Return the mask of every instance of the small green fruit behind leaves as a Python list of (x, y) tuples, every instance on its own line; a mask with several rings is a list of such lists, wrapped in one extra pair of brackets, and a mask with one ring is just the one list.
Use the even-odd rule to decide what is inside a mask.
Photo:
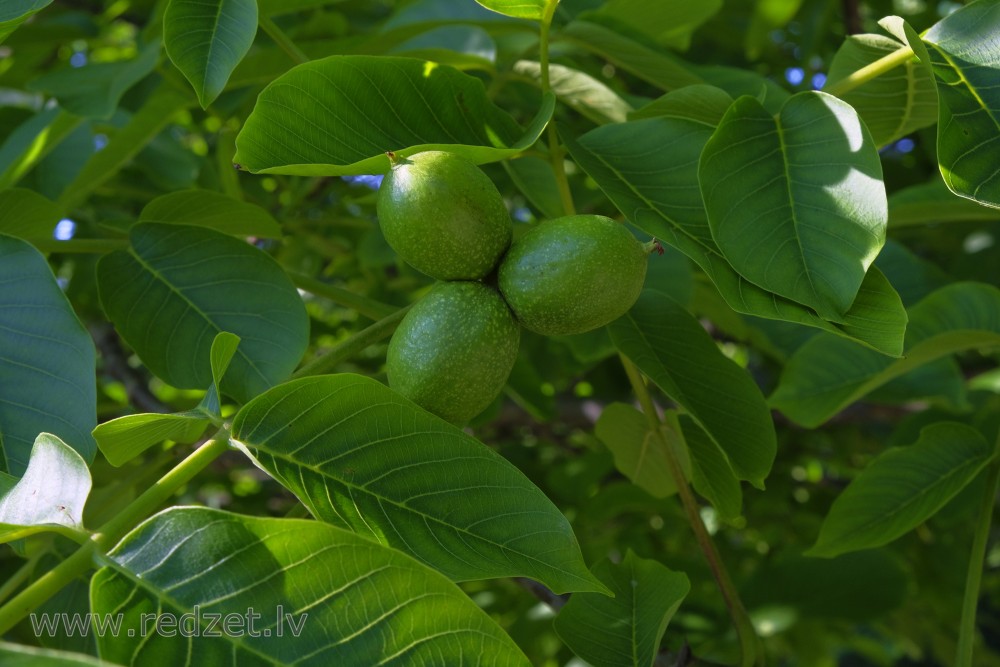
[(502, 197), (487, 175), (467, 159), (442, 151), (426, 151), (407, 158), (390, 157), (395, 163), (379, 189), (377, 208), (380, 225), (387, 242), (405, 261), (421, 272), (440, 280), (477, 280), (491, 273), (511, 243), (512, 225)]
[(518, 325), (503, 299), (493, 288), (474, 282), (448, 282), (439, 284), (406, 314), (390, 343), (387, 356), (387, 372), (390, 386), (425, 409), (453, 423), (465, 423), (486, 408), (502, 390), (516, 359), (520, 336)]
[(628, 311), (638, 298), (646, 275), (647, 253), (640, 242), (622, 225), (609, 218), (593, 215), (579, 215), (560, 218), (543, 223), (514, 243), (501, 264), (499, 275), (500, 290), (524, 328), (546, 335), (572, 335), (592, 330), (610, 323)]

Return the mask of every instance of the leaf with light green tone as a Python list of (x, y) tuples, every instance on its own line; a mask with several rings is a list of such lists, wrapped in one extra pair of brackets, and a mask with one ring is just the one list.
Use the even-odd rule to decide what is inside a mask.
[(16, 644), (0, 641), (0, 661), (7, 667), (119, 667), (114, 663), (99, 659), (89, 655)]
[(244, 202), (214, 191), (204, 190), (184, 190), (163, 195), (152, 200), (145, 206), (139, 216), (139, 222), (172, 223), (188, 224), (216, 230), (230, 235), (268, 238), (280, 238), (282, 234), (280, 226), (270, 214), (259, 206)]
[(670, 91), (694, 84), (703, 83), (702, 79), (687, 68), (676, 59), (661, 50), (655, 50), (612, 29), (592, 22), (577, 19), (565, 26), (554, 35), (554, 40), (569, 42), (604, 58), (614, 65), (665, 91)]
[(48, 93), (57, 99), (62, 108), (76, 115), (91, 118), (109, 119), (115, 111), (121, 98), (126, 91), (152, 72), (159, 58), (160, 52), (159, 42), (154, 42), (143, 48), (135, 59), (121, 62), (89, 64), (78, 68), (70, 66), (44, 74), (29, 84), (29, 89)]
[[(558, 64), (549, 64), (549, 72), (551, 89), (558, 99), (597, 124), (624, 122), (632, 109), (631, 105), (601, 81), (581, 71)], [(527, 60), (520, 60), (513, 64), (513, 72), (541, 85), (541, 63)]]
[(582, 13), (580, 18), (614, 27), (620, 24), (630, 30), (636, 31), (664, 46), (686, 51), (690, 45), (692, 35), (697, 28), (717, 13), (723, 5), (722, 0), (704, 0), (700, 2), (692, 2), (688, 0), (661, 0), (651, 4), (646, 0), (608, 0), (596, 10)]
[(547, 6), (558, 2), (558, 0), (476, 0), (477, 3), (490, 10), (510, 17), (517, 18), (537, 20), (541, 20)]
[(497, 44), (491, 35), (481, 27), (472, 25), (443, 25), (419, 34), (391, 48), (390, 54), (405, 54), (409, 57), (432, 61), (462, 69), (480, 69), (490, 72), (494, 72), (497, 53)]
[(994, 448), (979, 431), (963, 424), (952, 422), (939, 422), (923, 429), (917, 442), (908, 446), (891, 448), (877, 457), (837, 497), (823, 523), (816, 544), (805, 553), (810, 556), (831, 557), (844, 553), (877, 547), (891, 542), (927, 520), (976, 477), (980, 471), (995, 455)]
[(270, 256), (253, 246), (213, 230), (178, 224), (140, 223), (130, 229), (131, 249), (108, 254), (98, 262), (97, 271), (101, 304), (118, 331), (152, 372), (176, 388), (206, 388), (211, 383), (210, 352), (214, 337), (225, 330), (243, 339), (222, 384), (223, 392), (243, 403), (286, 378), (300, 361), (308, 343), (309, 322), (302, 301), (290, 279)]
[[(670, 468), (663, 442), (650, 429), (646, 417), (632, 406), (621, 403), (611, 403), (604, 408), (595, 425), (595, 434), (613, 454), (616, 468), (631, 481), (654, 497), (663, 498), (675, 494), (677, 490)], [(682, 449), (674, 436), (674, 452)]]
[(832, 559), (819, 559), (793, 555), (779, 556), (763, 563), (740, 590), (741, 597), (753, 617), (755, 609), (780, 607), (787, 609), (797, 617), (862, 621), (874, 619), (900, 606), (906, 599), (910, 582), (909, 576), (896, 559), (882, 549), (848, 554)]
[(43, 110), (26, 120), (9, 134), (0, 146), (0, 188), (6, 188), (16, 183), (47, 155), (82, 123), (82, 119), (56, 107)]
[(816, 427), (882, 385), (922, 365), (949, 355), (968, 350), (996, 348), (1000, 345), (1000, 289), (980, 283), (953, 283), (934, 292), (910, 309), (904, 357), (895, 361), (845, 340), (819, 334), (800, 347), (784, 367), (779, 385), (770, 398), (771, 405), (800, 425)]
[[(122, 613), (122, 626), (135, 632), (107, 633), (97, 639), (101, 657), (127, 664), (152, 666), (185, 664), (296, 665), (303, 666), (401, 664), (418, 666), (487, 665), (494, 667), (527, 667), (530, 663), (510, 637), (460, 589), (444, 577), (406, 555), (330, 525), (317, 521), (250, 517), (205, 508), (183, 507), (163, 511), (134, 529), (108, 555), (108, 565), (97, 572), (91, 582), (92, 610), (96, 613)], [(241, 632), (206, 633), (207, 614), (242, 615)], [(180, 623), (157, 630), (142, 620), (145, 613), (172, 614)], [(203, 630), (190, 638), (179, 631), (193, 626)]]
[(670, 620), (690, 590), (690, 582), (684, 573), (673, 571), (655, 560), (639, 558), (629, 549), (620, 565), (604, 560), (594, 566), (593, 573), (614, 592), (615, 598), (593, 593), (575, 593), (552, 621), (557, 634), (579, 657), (591, 664), (603, 667), (651, 667), (658, 654), (660, 643)]
[(743, 97), (736, 100), (704, 147), (699, 166), (699, 180), (712, 236), (725, 258), (741, 276), (766, 290), (812, 308), (823, 318), (836, 321), (850, 309), (869, 267), (884, 243), (888, 214), (880, 160), (873, 141), (851, 106), (825, 93), (807, 92), (790, 97), (775, 118), (755, 98)]
[(236, 162), (253, 173), (273, 173), (303, 175), (342, 175), (384, 173), (390, 168), (386, 150), (403, 157), (427, 150), (447, 150), (477, 163), (496, 161), (523, 151), (537, 140), (554, 111), (554, 96), (544, 96), (542, 106), (527, 131), (519, 127), (514, 119), (488, 99), (482, 82), (451, 67), (409, 58), (366, 56), (334, 56), (297, 66), (274, 81), (260, 94), (237, 139)]
[(561, 217), (564, 213), (563, 205), (559, 194), (557, 181), (550, 161), (530, 155), (511, 160), (506, 160), (502, 163), (513, 182), (530, 203), (538, 209), (544, 217), (551, 219)]
[(183, 412), (170, 414), (144, 413), (124, 416), (101, 423), (94, 430), (93, 434), (102, 453), (112, 466), (122, 466), (149, 448), (168, 440), (180, 443), (194, 443), (204, 432), (211, 422), (205, 414), (196, 410)]
[[(841, 96), (844, 101), (853, 106), (868, 128), (876, 145), (884, 146), (917, 130), (937, 123), (938, 110), (937, 91), (933, 76), (924, 65), (911, 59), (901, 66), (862, 84)], [(873, 34), (848, 35), (834, 57), (825, 86), (834, 86), (852, 73), (900, 49), (903, 45), (891, 38)]]
[(742, 492), (740, 484), (731, 467), (724, 453), (716, 442), (689, 415), (679, 415), (679, 422), (691, 464), (691, 481), (695, 490), (712, 504), (722, 521), (733, 521), (739, 518), (742, 512)]
[(140, 109), (135, 113), (124, 127), (116, 131), (102, 150), (91, 155), (75, 178), (61, 194), (57, 203), (65, 210), (71, 209), (83, 201), (96, 189), (111, 178), (148, 143), (181, 111), (191, 104), (190, 96), (183, 94), (171, 85), (164, 83), (154, 91)]
[(91, 488), (91, 478), (87, 463), (75, 450), (55, 436), (41, 432), (35, 440), (25, 472), (12, 488), (0, 492), (0, 543), (7, 543), (40, 532), (53, 531), (76, 536), (83, 530), (83, 508)]
[(275, 388), (245, 406), (233, 420), (232, 439), (262, 468), (295, 494), (317, 518), (407, 552), (456, 581), (523, 575), (535, 579), (557, 592), (605, 590), (587, 570), (569, 523), (545, 495), (511, 464), (461, 430), (422, 409), (376, 381), (365, 377), (346, 374), (299, 379)]
[(222, 383), (225, 373), (238, 349), (240, 338), (232, 333), (223, 331), (217, 334), (213, 340), (210, 352), (210, 361), (213, 381), (198, 407), (210, 415), (219, 416), (221, 412)]
[(957, 197), (949, 190), (942, 180), (936, 178), (932, 182), (908, 187), (893, 193), (888, 197), (889, 211), (889, 228), (893, 229), (920, 225), (951, 222), (988, 221), (1000, 221), (1000, 213), (995, 209), (982, 206), (968, 199)]
[(1000, 208), (1000, 169), (997, 158), (1000, 153), (1000, 86), (995, 85), (1000, 78), (1000, 51), (996, 44), (996, 36), (1000, 28), (1000, 0), (979, 0), (950, 14), (929, 29), (922, 39), (928, 46), (931, 65), (938, 82), (939, 110), (937, 150), (940, 170), (949, 189), (956, 194), (993, 208)]
[(0, 8), (0, 44), (23, 23), (35, 14), (51, 4), (52, 0), (6, 0)]
[[(869, 270), (852, 308), (840, 323), (828, 323), (806, 307), (763, 290), (740, 277), (721, 254), (710, 233), (699, 187), (697, 168), (702, 149), (714, 129), (714, 125), (692, 119), (678, 112), (674, 116), (666, 115), (597, 128), (576, 139), (562, 135), (574, 159), (598, 184), (620, 211), (636, 226), (660, 240), (674, 246), (698, 264), (716, 286), (728, 305), (739, 313), (807, 325), (858, 340), (886, 354), (898, 356), (901, 352), (906, 321), (905, 312), (897, 294), (877, 269)], [(661, 100), (661, 113), (672, 105)], [(667, 96), (685, 95), (682, 89)]]
[(717, 126), (733, 102), (732, 97), (725, 91), (715, 86), (704, 84), (694, 84), (664, 95), (637, 110), (628, 113), (628, 120), (637, 120), (662, 116), (691, 120), (713, 126)]
[(203, 108), (212, 103), (224, 89), (230, 74), (249, 49), (256, 35), (258, 10), (256, 0), (169, 0), (163, 19), (163, 40), (166, 53), (192, 85)]
[(51, 239), (56, 225), (62, 216), (58, 207), (51, 201), (34, 191), (22, 188), (0, 190), (0, 233), (6, 234), (24, 239)]
[(645, 289), (631, 310), (608, 327), (616, 347), (647, 375), (663, 392), (685, 409), (723, 451), (737, 476), (762, 489), (776, 454), (775, 430), (767, 404), (758, 387), (746, 372), (722, 353), (698, 321), (665, 293)]
[(92, 460), (96, 448), (91, 432), (96, 424), (96, 391), (95, 374), (96, 356), (93, 342), (57, 283), (44, 257), (27, 242), (0, 234), (0, 385), (0, 442), (7, 472), (19, 477), (24, 472), (33, 443), (40, 432), (47, 432), (56, 435), (76, 450), (87, 461)]

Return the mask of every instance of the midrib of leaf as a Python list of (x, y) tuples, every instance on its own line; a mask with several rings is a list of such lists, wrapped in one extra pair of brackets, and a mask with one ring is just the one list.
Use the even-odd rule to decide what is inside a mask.
[(199, 98), (203, 100), (207, 92), (207, 88), (209, 75), (209, 71), (213, 65), (213, 61), (212, 57), (217, 37), (223, 9), (223, 7), (228, 0), (218, 0), (216, 15), (214, 19), (206, 57)]
[(953, 61), (949, 56), (950, 55), (935, 44), (935, 51), (945, 60), (947, 65), (957, 74), (959, 80), (953, 84), (945, 84), (951, 86), (960, 83), (964, 85), (979, 105), (981, 109), (987, 112), (987, 114), (993, 122), (995, 127), (1000, 131), (1000, 123), (975, 89), (965, 76), (963, 72)]
[[(132, 255), (147, 272), (162, 284), (167, 287), (168, 291), (174, 294), (184, 301), (188, 308), (201, 317), (209, 326), (209, 327), (216, 335), (223, 331), (218, 327), (214, 323), (207, 314), (198, 307), (180, 291), (176, 289), (159, 271), (149, 264), (131, 248), (127, 251)], [(239, 355), (252, 369), (263, 382), (265, 386), (270, 384), (269, 380), (262, 373), (253, 361), (238, 347), (235, 354)]]
[(792, 190), (792, 177), (789, 171), (788, 155), (780, 113), (774, 117), (776, 132), (778, 137), (787, 196), (790, 204), (789, 208), (797, 245), (802, 259), (803, 270), (814, 298), (819, 301), (828, 302), (828, 299), (821, 297), (816, 288), (806, 256), (806, 252), (803, 246), (799, 229), (800, 224), (796, 214), (795, 199)]
[[(435, 516), (422, 512), (403, 503), (369, 490), (363, 486), (357, 485), (343, 478), (338, 478), (324, 472), (316, 466), (292, 459), (289, 455), (268, 450), (265, 445), (258, 445), (243, 443), (246, 447), (258, 451), (262, 451), (274, 459), (279, 459), (297, 468), (309, 470), (323, 479), (330, 479), (346, 487), (352, 495), (355, 488), (362, 494), (375, 499), (380, 504), (384, 501), (388, 504), (401, 510), (420, 517), (425, 523), (432, 522), (448, 529), (457, 531), (479, 541), (495, 547), (501, 551), (511, 551), (547, 569), (553, 567), (532, 555), (494, 541), (484, 536), (475, 534), (466, 528), (450, 524)], [(564, 574), (568, 574), (578, 581), (587, 581), (564, 569), (560, 568)], [(426, 432), (411, 432), (403, 435), (409, 436), (422, 435)], [(449, 551), (451, 555), (460, 561), (465, 562), (461, 557)], [(389, 525), (398, 531), (391, 520), (388, 520)], [(414, 553), (413, 557), (419, 560), (424, 560)]]

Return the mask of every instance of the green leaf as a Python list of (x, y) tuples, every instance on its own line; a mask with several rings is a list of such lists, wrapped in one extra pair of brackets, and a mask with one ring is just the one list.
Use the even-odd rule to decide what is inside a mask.
[(30, 451), (37, 435), (42, 432), (52, 433), (70, 445), (87, 461), (92, 460), (96, 445), (90, 432), (96, 424), (95, 350), (93, 342), (57, 283), (44, 257), (24, 241), (0, 234), (0, 386), (0, 470), (5, 457), (7, 472), (19, 477), (26, 468)]
[(168, 56), (193, 86), (202, 107), (207, 108), (223, 90), (231, 73), (250, 48), (257, 30), (257, 0), (169, 0), (163, 19), (163, 40)]
[(115, 111), (124, 93), (153, 71), (160, 56), (160, 45), (157, 40), (142, 49), (134, 60), (91, 64), (78, 68), (69, 66), (44, 74), (30, 83), (29, 89), (47, 93), (57, 98), (62, 108), (76, 115), (92, 118), (110, 118)]
[[(486, 660), (489, 665), (526, 667), (530, 663), (513, 641), (456, 585), (406, 555), (319, 521), (249, 517), (203, 508), (172, 508), (139, 525), (109, 555), (110, 564), (95, 573), (90, 587), (93, 612), (122, 614), (122, 628), (133, 632), (105, 633), (97, 639), (101, 656), (124, 664), (173, 665), (195, 661), (199, 664), (295, 665), (371, 665), (391, 663), (442, 667)], [(159, 627), (142, 619), (149, 612), (160, 614)], [(216, 613), (215, 631), (211, 637), (205, 628)], [(184, 634), (196, 628), (200, 630), (193, 638)], [(165, 618), (177, 624), (162, 625)]]
[(56, 107), (44, 109), (29, 118), (8, 134), (0, 147), (0, 188), (6, 188), (16, 183), (55, 148), (64, 139), (82, 124), (84, 120)]
[(280, 238), (282, 234), (280, 226), (272, 216), (260, 207), (233, 198), (220, 193), (206, 190), (184, 190), (163, 195), (152, 200), (145, 206), (139, 216), (139, 222), (175, 223), (195, 225), (237, 236), (250, 236), (266, 238)]
[(409, 58), (366, 56), (333, 56), (294, 67), (265, 88), (237, 138), (236, 162), (253, 173), (273, 173), (303, 175), (341, 175), (383, 173), (390, 169), (386, 151), (393, 151), (403, 157), (427, 150), (448, 150), (477, 163), (495, 161), (517, 154), (535, 143), (554, 111), (554, 96), (544, 96), (540, 110), (526, 131), (488, 99), (482, 82), (448, 66)]
[(510, 17), (537, 20), (541, 20), (548, 5), (559, 2), (557, 0), (476, 0), (477, 3), (490, 10)]
[(278, 264), (265, 253), (248, 244), (215, 231), (186, 225), (143, 223), (130, 228), (131, 248), (102, 257), (97, 268), (100, 297), (106, 313), (124, 338), (152, 372), (177, 388), (206, 388), (211, 383), (210, 354), (213, 338), (225, 330), (243, 338), (222, 385), (223, 391), (243, 403), (287, 377), (302, 358), (308, 343), (308, 319), (300, 296)]
[(842, 339), (820, 334), (808, 341), (792, 356), (784, 368), (779, 385), (770, 398), (771, 405), (797, 423), (809, 427), (816, 427), (878, 387), (924, 364), (961, 351), (1000, 346), (1000, 289), (977, 283), (954, 283), (936, 291), (910, 309), (904, 359), (893, 360)]
[(735, 475), (724, 452), (719, 446), (690, 416), (680, 414), (679, 421), (691, 463), (691, 481), (695, 490), (711, 503), (722, 520), (732, 522), (739, 518), (742, 512), (742, 492), (739, 481)]
[(43, 531), (55, 531), (73, 535), (83, 530), (83, 509), (91, 488), (91, 478), (87, 463), (77, 452), (57, 437), (47, 433), (41, 433), (35, 440), (25, 472), (12, 488), (0, 493), (0, 543), (6, 543)]
[(982, 206), (968, 199), (956, 197), (947, 187), (942, 180), (936, 178), (929, 183), (911, 186), (896, 192), (889, 196), (889, 228), (894, 229), (918, 225), (952, 222), (987, 221), (1000, 221), (1000, 213), (995, 209)]
[(901, 243), (888, 239), (886, 244), (875, 263), (898, 292), (903, 303), (907, 307), (914, 305), (937, 289), (945, 286), (954, 280), (936, 265), (914, 253)]
[(554, 219), (564, 215), (563, 205), (559, 194), (557, 181), (550, 161), (534, 156), (524, 156), (516, 159), (503, 161), (503, 165), (514, 183), (531, 204), (537, 208), (545, 218)]
[(70, 210), (83, 201), (96, 189), (111, 178), (147, 144), (182, 110), (190, 104), (190, 96), (182, 93), (169, 84), (164, 83), (154, 91), (124, 127), (116, 131), (102, 150), (91, 155), (74, 179), (61, 194), (57, 203), (64, 210)]
[(746, 372), (722, 353), (698, 321), (665, 293), (645, 289), (631, 310), (608, 327), (617, 348), (634, 363), (666, 394), (685, 409), (723, 451), (737, 476), (762, 489), (776, 453), (775, 431), (768, 407), (758, 387)]
[(15, 30), (23, 23), (35, 14), (51, 4), (52, 0), (6, 0), (0, 8), (0, 44)]
[(58, 207), (48, 199), (31, 190), (19, 188), (0, 190), (0, 233), (6, 234), (24, 239), (51, 239), (56, 225), (62, 216)]
[(897, 560), (883, 550), (847, 554), (833, 559), (820, 559), (797, 556), (780, 556), (765, 562), (741, 589), (741, 596), (753, 616), (757, 609), (783, 607), (804, 618), (837, 619), (864, 621), (876, 618), (900, 606), (906, 599), (911, 580)]
[(619, 25), (625, 26), (628, 30), (635, 31), (662, 45), (681, 50), (688, 50), (692, 35), (696, 29), (719, 11), (723, 5), (722, 0), (706, 0), (699, 2), (692, 2), (688, 0), (660, 0), (652, 5), (646, 0), (608, 0), (596, 10), (582, 13), (581, 18), (608, 25), (612, 27)]
[(204, 413), (196, 410), (172, 414), (145, 413), (124, 416), (101, 423), (94, 429), (93, 434), (102, 453), (111, 465), (118, 467), (128, 462), (150, 447), (169, 440), (181, 443), (194, 442), (200, 437), (211, 422)]
[(1000, 139), (1000, 88), (995, 84), (1000, 77), (1000, 61), (997, 54), (996, 35), (1000, 27), (1000, 0), (979, 0), (952, 13), (932, 27), (924, 36), (924, 41), (929, 47), (930, 59), (938, 84), (939, 98), (938, 163), (946, 184), (957, 195), (971, 199), (985, 206), (1000, 208), (1000, 171), (997, 167), (997, 143)]
[(625, 70), (664, 91), (671, 91), (689, 85), (703, 83), (702, 79), (678, 60), (662, 50), (655, 50), (612, 29), (593, 22), (578, 19), (571, 22), (560, 30), (554, 37), (559, 41), (566, 41), (606, 59), (612, 64)]
[(593, 573), (615, 593), (613, 598), (593, 593), (574, 593), (554, 620), (554, 628), (562, 640), (581, 658), (589, 663), (603, 667), (651, 667), (659, 651), (659, 646), (668, 624), (690, 589), (690, 582), (685, 574), (673, 571), (655, 560), (641, 559), (629, 549), (622, 563), (616, 565), (605, 559), (594, 566)]
[[(858, 297), (841, 324), (826, 322), (806, 307), (776, 296), (743, 279), (722, 256), (709, 230), (698, 181), (697, 166), (702, 149), (714, 130), (714, 125), (690, 118), (690, 113), (670, 111), (671, 103), (661, 100), (660, 116), (597, 128), (577, 139), (562, 135), (576, 162), (595, 180), (621, 212), (635, 225), (658, 239), (674, 246), (697, 263), (715, 284), (728, 305), (738, 312), (766, 318), (795, 322), (859, 340), (885, 354), (900, 355), (906, 321), (905, 311), (892, 287), (876, 268), (868, 271)], [(682, 101), (688, 97), (681, 89), (666, 97), (677, 96)], [(711, 117), (699, 112), (698, 118)]]
[(840, 99), (818, 92), (805, 92), (789, 98), (775, 118), (754, 98), (745, 96), (735, 101), (702, 152), (699, 168), (699, 178), (712, 236), (725, 257), (740, 275), (764, 289), (810, 307), (826, 319), (836, 321), (851, 308), (868, 268), (884, 244), (888, 215), (880, 160), (875, 146), (855, 111)]
[(15, 644), (0, 641), (0, 659), (6, 667), (118, 667), (115, 663), (108, 662), (88, 655)]
[(734, 100), (729, 94), (720, 88), (705, 84), (694, 84), (664, 95), (628, 115), (629, 121), (664, 116), (690, 120), (714, 127), (722, 120)]
[[(549, 72), (551, 89), (558, 99), (597, 124), (624, 122), (632, 109), (631, 105), (605, 84), (590, 75), (570, 67), (557, 64), (549, 64)], [(542, 80), (540, 62), (521, 60), (513, 64), (513, 72), (540, 85)]]
[[(876, 145), (885, 146), (917, 130), (934, 124), (937, 120), (938, 106), (937, 91), (932, 74), (925, 65), (911, 59), (895, 69), (860, 85), (841, 96), (844, 101), (853, 106), (869, 130)], [(826, 86), (832, 87), (856, 71), (903, 47), (896, 39), (873, 34), (848, 35), (831, 62)]]
[(974, 428), (955, 422), (940, 422), (923, 429), (917, 442), (909, 446), (892, 448), (881, 454), (862, 471), (836, 499), (823, 523), (816, 543), (805, 555), (831, 557), (844, 553), (877, 547), (889, 543), (927, 520), (976, 477), (979, 472), (994, 456), (994, 447)]
[(537, 579), (556, 592), (605, 590), (586, 569), (572, 528), (557, 508), (513, 465), (459, 429), (425, 411), (374, 380), (355, 375), (335, 375), (301, 379), (281, 385), (246, 405), (233, 420), (232, 439), (263, 469), (292, 491), (316, 517), (406, 552), (457, 581), (494, 577), (525, 576)]
[[(675, 494), (677, 490), (670, 468), (663, 441), (650, 430), (646, 417), (632, 406), (621, 403), (611, 403), (604, 408), (595, 425), (595, 434), (613, 454), (616, 468), (631, 481), (654, 497), (663, 498)], [(675, 435), (671, 433), (675, 452), (683, 451)]]

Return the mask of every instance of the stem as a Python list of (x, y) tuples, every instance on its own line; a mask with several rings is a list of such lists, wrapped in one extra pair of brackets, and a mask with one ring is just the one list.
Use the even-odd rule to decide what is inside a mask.
[[(973, 667), (973, 651), (976, 633), (976, 617), (983, 567), (990, 531), (998, 484), (1000, 480), (1000, 460), (995, 460), (986, 468), (986, 486), (981, 502), (976, 530), (968, 568), (961, 615), (956, 663), (956, 667)], [(1000, 450), (1000, 434), (996, 445)]]
[(104, 254), (129, 247), (129, 242), (124, 239), (77, 239), (64, 241), (53, 239), (31, 239), (31, 244), (42, 253)]
[(396, 312), (397, 308), (366, 297), (353, 292), (324, 282), (304, 274), (297, 272), (287, 271), (288, 274), (296, 286), (315, 295), (324, 297), (337, 304), (354, 310), (368, 318), (376, 320), (386, 317)]
[(45, 552), (41, 551), (29, 559), (0, 586), (0, 602), (8, 598), (21, 584), (29, 579), (43, 553)]
[(853, 72), (845, 78), (833, 84), (824, 90), (826, 93), (840, 97), (854, 89), (886, 73), (910, 60), (914, 55), (913, 49), (908, 46), (902, 46), (897, 50)]
[[(574, 215), (576, 211), (564, 166), (563, 153), (553, 118), (548, 124), (546, 131), (550, 158), (565, 215)], [(551, 23), (558, 3), (556, 0), (548, 0), (541, 22), (540, 33), (540, 54), (541, 86), (543, 94), (552, 93), (549, 70), (549, 47)]]
[[(682, 467), (673, 448), (663, 435), (662, 424), (640, 371), (627, 357), (621, 355), (622, 363), (646, 417), (651, 431), (660, 441), (690, 526), (723, 597), (736, 631), (741, 648), (742, 659), (740, 664), (744, 667), (763, 664), (762, 648), (752, 623), (716, 547), (701, 518), (698, 503), (686, 480)], [(680, 428), (674, 416), (668, 425), (680, 435)]]
[(310, 58), (279, 28), (270, 17), (261, 15), (259, 18), (259, 25), (278, 46), (297, 64), (301, 64), (309, 62)]
[(328, 352), (301, 368), (293, 374), (293, 378), (324, 374), (330, 372), (341, 362), (351, 357), (373, 344), (391, 335), (395, 330), (411, 306), (407, 306), (396, 311), (346, 339), (332, 348)]
[(49, 599), (70, 582), (93, 568), (95, 555), (105, 552), (116, 543), (139, 522), (157, 509), (179, 489), (220, 455), (228, 449), (228, 432), (222, 431), (187, 457), (114, 517), (98, 529), (85, 544), (60, 564), (42, 576), (0, 608), (0, 636), (6, 633), (35, 609)]

